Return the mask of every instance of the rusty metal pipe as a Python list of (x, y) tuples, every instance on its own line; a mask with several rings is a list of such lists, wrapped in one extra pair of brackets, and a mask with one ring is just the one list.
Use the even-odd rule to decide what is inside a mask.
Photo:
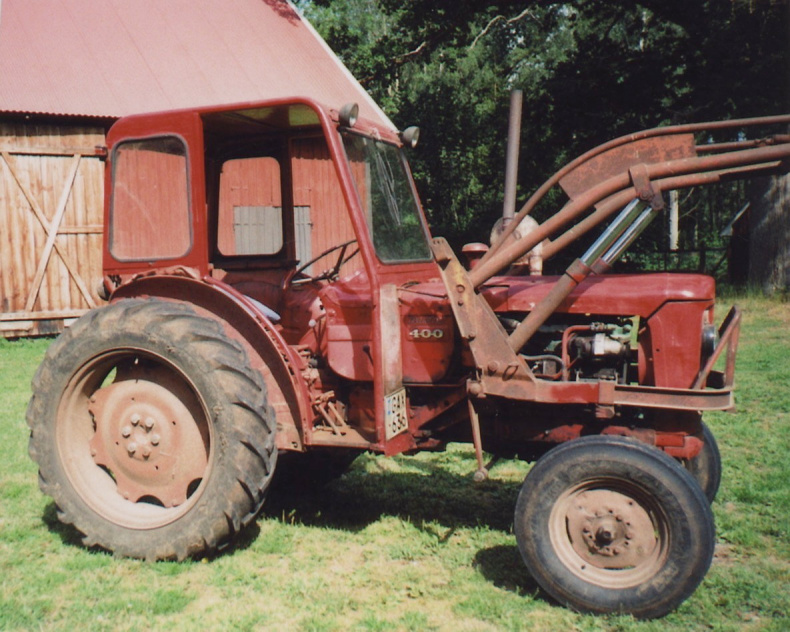
[(512, 349), (517, 353), (535, 333), (539, 328), (556, 310), (572, 291), (591, 273), (592, 269), (585, 264), (578, 258), (569, 266), (564, 275), (559, 278), (545, 298), (540, 301), (530, 313), (517, 327), (510, 335), (508, 341)]
[[(592, 229), (636, 196), (636, 191), (634, 187), (629, 187), (615, 194), (597, 206), (596, 210), (558, 237), (543, 245), (543, 258), (547, 260)], [(740, 168), (665, 178), (652, 182), (660, 191), (667, 191), (717, 183), (727, 176), (736, 176), (741, 177), (765, 171), (769, 172), (779, 167), (780, 161), (775, 161)]]
[[(541, 185), (526, 202), (503, 233), (500, 238), (483, 257), (479, 263), (485, 263), (495, 255), (503, 246), (521, 220), (534, 209), (542, 199), (565, 175), (585, 162), (611, 149), (644, 139), (661, 136), (746, 127), (769, 126), (784, 124), (790, 124), (790, 114), (774, 116), (692, 124), (654, 128), (620, 137), (592, 149), (578, 157), (566, 165)], [(699, 145), (700, 149), (706, 145)]]
[(484, 462), (481, 433), (479, 418), (478, 414), (474, 406), (472, 398), (468, 398), (468, 407), (471, 426), (473, 443), (477, 465), (477, 469), (474, 475), (475, 482), (482, 482), (488, 478), (489, 472), (485, 467)]
[[(511, 242), (500, 247), (496, 257), (482, 258), (470, 273), (469, 277), (474, 287), (478, 287), (511, 263), (516, 260), (591, 206), (589, 199), (596, 196), (586, 196), (567, 204), (557, 213), (520, 240)], [(497, 244), (503, 243), (506, 237), (504, 233)], [(520, 221), (517, 215), (514, 223)]]
[(503, 210), (503, 227), (507, 227), (513, 220), (515, 213), (519, 150), (520, 140), (523, 94), (521, 90), (513, 90), (511, 94), (509, 123), (507, 143), (505, 183)]
[[(593, 205), (629, 186), (631, 176), (626, 172), (613, 177), (590, 189), (584, 194), (567, 204), (556, 214), (524, 238), (500, 247), (496, 255), (488, 258), (484, 257), (470, 274), (470, 279), (476, 288), (530, 250), (536, 245)], [(787, 159), (790, 155), (790, 145), (779, 145), (701, 157), (694, 157), (646, 165), (647, 178), (652, 181), (662, 178), (719, 170)], [(517, 214), (515, 221), (520, 221)]]
[(790, 143), (790, 135), (775, 135), (770, 137), (757, 139), (696, 145), (696, 150), (698, 154), (722, 152), (762, 146)]

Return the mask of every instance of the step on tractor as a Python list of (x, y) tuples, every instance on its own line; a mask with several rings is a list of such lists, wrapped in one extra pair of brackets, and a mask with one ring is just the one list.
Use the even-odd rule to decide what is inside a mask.
[[(83, 543), (136, 559), (181, 560), (224, 548), (261, 510), (271, 483), (293, 484), (288, 473), (315, 485), (341, 473), (363, 451), (390, 456), (442, 449), (449, 441), (473, 444), (479, 481), (488, 475), (483, 454), (534, 460), (515, 503), (514, 534), (528, 571), (550, 596), (579, 612), (626, 612), (642, 618), (661, 617), (691, 595), (710, 568), (715, 540), (711, 503), (719, 485), (721, 462), (715, 439), (701, 418), (705, 411), (732, 409), (734, 365), (741, 316), (737, 308), (714, 316), (715, 282), (702, 274), (616, 273), (614, 263), (664, 206), (664, 193), (739, 178), (786, 172), (790, 163), (789, 116), (657, 128), (613, 140), (574, 160), (539, 188), (518, 213), (505, 214), (492, 245), (469, 244), (460, 260), (444, 239), (431, 237), (404, 154), (418, 136), (414, 127), (399, 133), (361, 118), (354, 103), (333, 109), (304, 97), (131, 116), (119, 119), (107, 135), (102, 306), (77, 319), (50, 347), (35, 377), (28, 412), (31, 457), (38, 464), (41, 489), (55, 501), (59, 518), (80, 532)], [(541, 275), (542, 264), (586, 235), (587, 250), (559, 275)], [(560, 208), (540, 224), (529, 213), (544, 199)]]

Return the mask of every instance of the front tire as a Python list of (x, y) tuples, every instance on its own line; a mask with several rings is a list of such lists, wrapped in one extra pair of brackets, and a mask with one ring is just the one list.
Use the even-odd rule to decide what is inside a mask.
[(221, 548), (254, 517), (262, 505), (275, 464), (274, 417), (267, 404), (263, 380), (251, 369), (244, 349), (225, 334), (218, 322), (197, 315), (187, 304), (153, 300), (124, 300), (86, 314), (71, 326), (50, 347), (35, 377), (27, 417), (30, 430), (29, 454), (38, 463), (40, 488), (55, 500), (60, 520), (82, 532), (85, 546), (99, 546), (119, 555), (147, 559), (182, 559)]
[(539, 460), (528, 474), (518, 498), (515, 516), (515, 533), (522, 556), (530, 572), (542, 588), (561, 603), (578, 611), (599, 613), (622, 612), (641, 618), (662, 617), (691, 595), (704, 577), (711, 563), (715, 541), (713, 517), (706, 498), (693, 478), (674, 460), (650, 446), (622, 437), (594, 436), (574, 440), (556, 447)]
[(722, 465), (720, 453), (715, 437), (709, 427), (703, 421), (702, 426), (702, 433), (704, 444), (700, 452), (691, 459), (681, 459), (680, 462), (699, 484), (711, 504), (714, 501), (720, 486), (722, 471)]

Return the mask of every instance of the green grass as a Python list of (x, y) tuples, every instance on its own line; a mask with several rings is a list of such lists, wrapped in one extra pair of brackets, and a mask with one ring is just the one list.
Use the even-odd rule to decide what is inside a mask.
[(746, 310), (738, 367), (738, 413), (708, 415), (707, 421), (719, 441), (724, 463), (723, 485), (714, 507), (718, 531), (717, 555), (708, 576), (689, 601), (660, 621), (638, 622), (627, 616), (582, 616), (554, 604), (537, 587), (523, 567), (512, 533), (512, 512), (519, 486), (529, 466), (515, 461), (501, 461), (493, 468), (491, 481), (473, 484), (474, 457), (468, 446), (453, 447), (445, 453), (387, 459), (365, 455), (356, 462), (350, 472), (321, 493), (273, 500), (258, 521), (242, 533), (233, 548), (213, 558), (182, 563), (148, 563), (120, 559), (81, 547), (74, 532), (57, 521), (54, 505), (37, 489), (36, 468), (27, 455), (27, 430), (24, 417), (32, 374), (50, 341), (0, 342), (0, 630), (190, 630), (194, 629), (339, 631), (450, 630), (454, 632), (500, 630), (790, 630), (790, 442), (790, 304), (749, 295), (738, 300)]

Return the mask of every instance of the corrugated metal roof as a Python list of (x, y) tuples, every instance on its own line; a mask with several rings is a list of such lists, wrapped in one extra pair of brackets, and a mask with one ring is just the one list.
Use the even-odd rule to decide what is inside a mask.
[(0, 0), (0, 111), (112, 117), (145, 112), (297, 96), (308, 97), (335, 109), (352, 100), (359, 103), (361, 116), (393, 129), (390, 121), (308, 23), (284, 0), (57, 0)]

